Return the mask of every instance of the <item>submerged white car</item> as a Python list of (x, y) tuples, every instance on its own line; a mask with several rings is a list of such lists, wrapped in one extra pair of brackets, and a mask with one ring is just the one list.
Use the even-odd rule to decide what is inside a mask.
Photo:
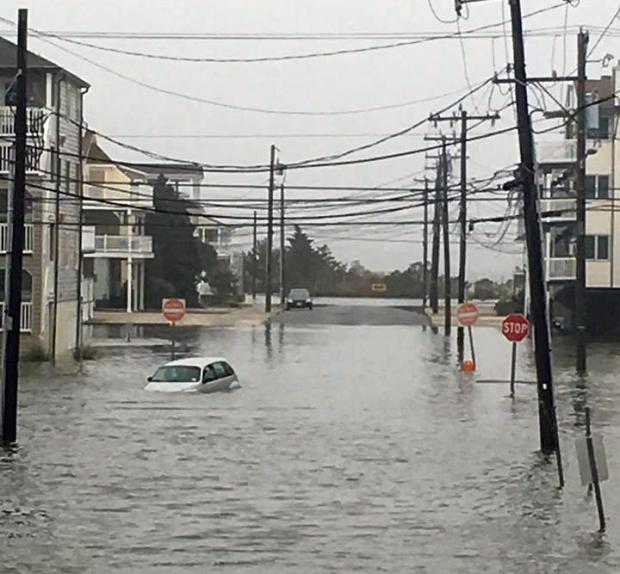
[(144, 389), (148, 391), (169, 392), (197, 392), (206, 393), (231, 390), (239, 386), (238, 379), (233, 369), (225, 359), (214, 357), (202, 357), (177, 360), (158, 368), (156, 372), (147, 379), (148, 383)]

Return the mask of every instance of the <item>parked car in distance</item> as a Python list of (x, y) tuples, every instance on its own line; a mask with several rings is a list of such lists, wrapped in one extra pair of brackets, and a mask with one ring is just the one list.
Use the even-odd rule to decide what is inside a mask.
[(238, 379), (233, 369), (226, 359), (215, 357), (199, 357), (197, 358), (188, 358), (170, 362), (158, 368), (154, 374), (148, 378), (145, 390), (161, 392), (192, 392), (209, 393), (219, 391), (227, 391), (239, 386)]
[(296, 288), (290, 290), (287, 300), (286, 305), (286, 309), (289, 310), (293, 308), (307, 308), (311, 310), (313, 309), (313, 303), (312, 299), (308, 290), (304, 288)]

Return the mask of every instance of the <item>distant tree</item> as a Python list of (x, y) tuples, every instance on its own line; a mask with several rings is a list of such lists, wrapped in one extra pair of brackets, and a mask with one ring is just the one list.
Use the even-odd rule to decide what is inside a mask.
[(473, 288), (473, 295), (475, 299), (484, 300), (491, 299), (495, 299), (499, 298), (500, 294), (500, 286), (491, 280), (492, 279), (484, 278), (475, 282)]
[[(246, 293), (250, 293), (252, 288), (252, 275), (256, 267), (257, 278), (256, 276), (257, 293), (265, 293), (265, 275), (267, 256), (267, 245), (266, 238), (257, 242), (257, 253), (255, 254), (253, 248), (244, 254), (244, 284)], [(272, 258), (272, 288), (274, 292), (279, 291), (280, 267), (280, 250), (274, 248)], [(255, 262), (256, 257), (256, 266), (254, 268)]]

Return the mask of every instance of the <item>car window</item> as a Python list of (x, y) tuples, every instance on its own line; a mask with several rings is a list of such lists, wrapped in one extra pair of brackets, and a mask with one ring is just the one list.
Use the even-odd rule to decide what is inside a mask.
[(292, 289), (290, 293), (290, 298), (303, 299), (307, 299), (311, 296), (310, 295), (307, 289)]
[(223, 367), (226, 374), (226, 376), (232, 376), (234, 375), (234, 371), (231, 366), (227, 363), (226, 362), (222, 362), (221, 364)]
[(175, 366), (168, 366), (160, 367), (151, 378), (151, 382), (198, 382), (200, 379), (200, 367), (177, 365)]
[(213, 363), (212, 367), (215, 373), (217, 379), (222, 378), (227, 376), (226, 370), (221, 362)]
[(203, 374), (203, 383), (209, 382), (214, 380), (217, 378), (212, 366), (208, 365), (210, 366), (205, 367)]

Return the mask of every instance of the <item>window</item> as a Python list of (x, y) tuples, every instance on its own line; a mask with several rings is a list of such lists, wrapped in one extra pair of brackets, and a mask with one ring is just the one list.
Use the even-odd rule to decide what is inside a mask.
[[(22, 270), (22, 302), (32, 302), (33, 285), (33, 280), (31, 275), (28, 271)], [(6, 269), (2, 268), (0, 271), (0, 301), (5, 301), (5, 289)]]
[(605, 235), (587, 235), (585, 239), (585, 243), (586, 259), (591, 260), (609, 260), (609, 236)]
[(223, 366), (225, 373), (226, 376), (233, 376), (234, 374), (234, 372), (231, 366), (227, 363), (224, 362), (220, 364)]
[(217, 377), (214, 371), (212, 366), (208, 366), (204, 369), (203, 376), (203, 380), (202, 378), (203, 383), (211, 382), (212, 381), (216, 380)]
[(70, 188), (71, 188), (70, 184), (71, 176), (71, 165), (69, 161), (65, 161), (65, 191), (70, 194)]
[(223, 378), (227, 376), (226, 370), (223, 365), (223, 363), (213, 363), (212, 367), (215, 373), (217, 379), (222, 378)]
[(587, 175), (585, 182), (585, 197), (588, 199), (609, 199), (610, 195), (610, 177), (607, 175)]
[(200, 379), (200, 367), (184, 366), (176, 365), (178, 366), (167, 366), (159, 368), (151, 378), (151, 382), (198, 382)]

